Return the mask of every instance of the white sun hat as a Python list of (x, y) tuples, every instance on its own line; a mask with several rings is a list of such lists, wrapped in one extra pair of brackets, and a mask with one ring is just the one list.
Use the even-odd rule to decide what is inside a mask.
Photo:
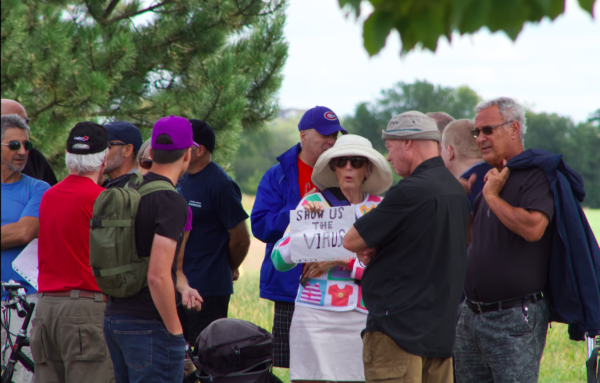
[(334, 172), (329, 168), (329, 163), (333, 158), (344, 157), (366, 157), (370, 163), (370, 174), (367, 174), (367, 179), (362, 185), (362, 190), (367, 193), (375, 195), (379, 195), (386, 191), (392, 184), (392, 173), (386, 159), (378, 152), (373, 148), (371, 142), (367, 139), (358, 135), (348, 134), (338, 138), (334, 146), (323, 153), (317, 161), (313, 169), (311, 180), (316, 187), (321, 190), (332, 187), (339, 187), (338, 180)]

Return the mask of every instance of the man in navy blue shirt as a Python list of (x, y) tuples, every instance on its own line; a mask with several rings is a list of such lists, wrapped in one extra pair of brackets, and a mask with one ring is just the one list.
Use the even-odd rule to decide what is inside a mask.
[(485, 175), (492, 167), (488, 163), (484, 162), (475, 138), (471, 132), (475, 128), (474, 121), (466, 119), (461, 119), (449, 123), (446, 127), (442, 135), (441, 150), (441, 156), (445, 165), (458, 180), (462, 178), (469, 180), (474, 173), (476, 178), (471, 187), (471, 194), (468, 196), (472, 212), (474, 200), (482, 190), (484, 185), (483, 179)]
[(233, 292), (233, 280), (237, 279), (238, 269), (247, 254), (250, 243), (250, 238), (246, 223), (248, 216), (241, 204), (241, 192), (238, 186), (224, 170), (211, 159), (215, 144), (215, 133), (205, 121), (191, 119), (194, 141), (200, 146), (192, 149), (192, 159), (186, 175), (180, 182), (180, 191), (193, 212), (192, 227), (185, 249), (183, 261), (183, 271), (188, 280), (190, 286), (198, 290), (203, 299), (201, 312), (179, 308), (180, 317), (186, 340), (193, 344), (200, 333), (214, 320), (227, 317), (230, 297)]

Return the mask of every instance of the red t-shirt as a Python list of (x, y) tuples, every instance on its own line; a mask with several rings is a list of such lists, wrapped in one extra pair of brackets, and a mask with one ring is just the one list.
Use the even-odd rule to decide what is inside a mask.
[(39, 273), (38, 280), (39, 292), (66, 291), (75, 289), (100, 292), (89, 264), (89, 222), (92, 217), (94, 203), (97, 197), (104, 189), (88, 178), (75, 175), (70, 175), (46, 192), (42, 198), (39, 211), (39, 241), (38, 245)]
[(298, 164), (299, 178), (298, 176), (299, 189), (301, 198), (303, 198), (305, 194), (315, 187), (311, 180), (312, 172), (313, 172), (313, 168), (306, 164), (298, 156)]

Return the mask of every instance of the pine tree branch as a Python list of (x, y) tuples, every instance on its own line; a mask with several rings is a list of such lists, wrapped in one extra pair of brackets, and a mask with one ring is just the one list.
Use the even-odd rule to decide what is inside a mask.
[(102, 20), (105, 21), (107, 20), (118, 4), (120, 0), (112, 0), (111, 2), (106, 9), (103, 15), (102, 16)]
[(35, 118), (40, 114), (56, 105), (65, 100), (61, 100), (56, 98), (54, 100), (42, 108), (36, 111), (32, 114), (30, 114), (30, 118)]
[(107, 23), (111, 23), (117, 21), (127, 18), (133, 17), (155, 9), (174, 2), (174, 0), (166, 0), (156, 5), (134, 12), (123, 14), (119, 16), (113, 18), (107, 21)]
[[(280, 2), (272, 9), (262, 13), (248, 14), (244, 13), (249, 9), (256, 3), (261, 0), (256, 1), (252, 1), (242, 10), (239, 5), (238, 0), (234, 0), (236, 5), (237, 11), (230, 15), (227, 19), (230, 20), (239, 16), (248, 17), (264, 16), (272, 14), (282, 7), (285, 3), (285, 1)], [(210, 29), (215, 27), (225, 22), (226, 18), (222, 18), (217, 21), (209, 25), (206, 29)]]

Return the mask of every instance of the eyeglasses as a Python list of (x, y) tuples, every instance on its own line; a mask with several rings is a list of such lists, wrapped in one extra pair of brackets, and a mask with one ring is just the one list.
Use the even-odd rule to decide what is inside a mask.
[(15, 151), (19, 150), (21, 148), (21, 144), (22, 144), (25, 150), (28, 151), (32, 149), (34, 144), (30, 141), (23, 141), (22, 143), (18, 141), (11, 141), (8, 143), (2, 143), (3, 146), (8, 146), (10, 150)]
[(108, 147), (109, 149), (113, 147), (114, 146), (124, 146), (128, 144), (121, 142), (108, 142)]
[(482, 132), (487, 136), (492, 134), (494, 129), (501, 126), (514, 122), (514, 120), (511, 120), (495, 126), (485, 126), (480, 129), (476, 128), (472, 130), (471, 129), (471, 133), (476, 139), (479, 135), (481, 131)]
[(363, 167), (368, 161), (365, 157), (339, 157), (332, 159), (332, 161), (333, 165), (338, 168), (344, 168), (346, 165), (349, 160), (352, 167), (352, 168), (359, 169)]
[(139, 161), (140, 167), (147, 170), (151, 169), (153, 162), (153, 161), (154, 160), (150, 159), (145, 158), (147, 159), (140, 159)]

